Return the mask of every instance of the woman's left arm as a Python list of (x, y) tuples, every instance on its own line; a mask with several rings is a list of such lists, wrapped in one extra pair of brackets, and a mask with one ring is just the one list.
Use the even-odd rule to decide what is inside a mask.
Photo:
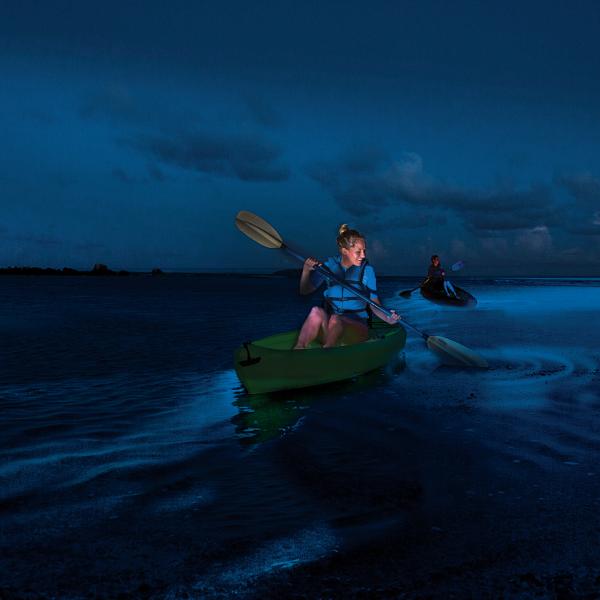
[[(382, 305), (377, 294), (377, 285), (375, 272), (372, 266), (368, 265), (365, 270), (365, 275), (364, 282), (370, 293), (370, 298), (379, 305)], [(392, 325), (398, 322), (401, 317), (395, 311), (391, 310), (391, 317), (376, 308), (371, 306), (373, 313), (382, 320)]]

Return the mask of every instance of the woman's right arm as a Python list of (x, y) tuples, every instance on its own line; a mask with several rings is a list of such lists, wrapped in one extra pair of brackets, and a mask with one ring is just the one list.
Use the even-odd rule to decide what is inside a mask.
[(310, 279), (310, 275), (317, 265), (322, 264), (314, 258), (310, 257), (305, 260), (300, 280), (300, 284), (299, 289), (301, 295), (306, 295), (312, 293), (316, 289)]

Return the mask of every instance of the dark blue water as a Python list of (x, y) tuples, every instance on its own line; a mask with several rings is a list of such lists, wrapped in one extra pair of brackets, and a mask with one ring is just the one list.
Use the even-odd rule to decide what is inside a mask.
[(233, 370), (232, 353), (238, 343), (296, 327), (312, 302), (296, 295), (297, 281), (281, 278), (171, 276), (156, 278), (140, 276), (127, 278), (3, 277), (0, 283), (0, 597), (153, 597), (157, 598), (270, 597), (547, 597), (592, 596), (600, 591), (600, 416), (599, 279), (459, 281), (480, 300), (476, 310), (437, 307), (414, 294), (407, 301), (396, 294), (418, 282), (400, 279), (380, 281), (381, 295), (413, 324), (433, 334), (444, 335), (480, 352), (491, 363), (488, 371), (469, 371), (441, 364), (418, 337), (410, 334), (405, 352), (386, 368), (350, 381), (302, 391), (247, 397)]

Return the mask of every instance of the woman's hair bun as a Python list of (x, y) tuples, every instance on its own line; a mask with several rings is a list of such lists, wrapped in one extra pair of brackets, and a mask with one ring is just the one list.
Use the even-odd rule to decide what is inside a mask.
[(348, 224), (341, 224), (338, 230), (337, 243), (338, 247), (348, 249), (354, 246), (357, 240), (363, 240), (364, 242), (364, 237), (356, 230), (350, 228)]

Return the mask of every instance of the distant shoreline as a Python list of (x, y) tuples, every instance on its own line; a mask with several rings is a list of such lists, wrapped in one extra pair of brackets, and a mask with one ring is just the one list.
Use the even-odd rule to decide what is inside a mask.
[[(0, 275), (11, 276), (92, 277), (138, 277), (142, 276), (167, 277), (185, 276), (190, 277), (209, 277), (228, 278), (232, 277), (249, 278), (286, 278), (295, 279), (300, 277), (301, 269), (287, 269), (271, 271), (219, 271), (215, 270), (205, 271), (163, 271), (158, 268), (147, 271), (112, 270), (102, 264), (98, 264), (89, 270), (82, 270), (66, 267), (60, 269), (47, 267), (33, 267), (29, 266), (19, 267), (0, 267)], [(560, 281), (571, 280), (600, 280), (600, 275), (538, 275), (534, 276), (526, 275), (454, 275), (452, 279), (475, 282), (488, 280), (555, 280)], [(400, 275), (378, 274), (378, 280), (408, 280), (417, 282), (422, 279), (422, 275), (416, 275), (404, 274)]]
[(128, 276), (132, 273), (124, 270), (115, 271), (110, 269), (104, 265), (95, 265), (92, 269), (88, 271), (79, 270), (67, 267), (61, 269), (37, 267), (4, 267), (0, 268), (0, 275), (35, 276)]

